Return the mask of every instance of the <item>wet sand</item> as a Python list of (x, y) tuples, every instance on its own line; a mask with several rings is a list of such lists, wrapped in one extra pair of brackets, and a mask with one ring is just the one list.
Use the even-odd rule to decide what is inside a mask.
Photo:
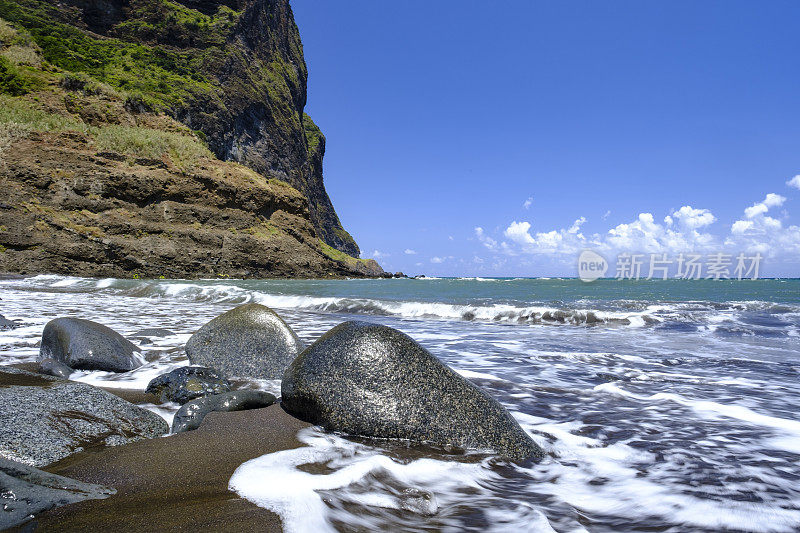
[[(49, 466), (45, 470), (82, 481), (110, 486), (117, 490), (117, 494), (107, 499), (88, 501), (55, 509), (41, 515), (27, 525), (35, 525), (37, 531), (113, 531), (117, 532), (168, 531), (281, 531), (281, 523), (276, 515), (249, 502), (228, 491), (228, 482), (235, 469), (246, 461), (264, 454), (302, 446), (296, 438), (297, 431), (310, 425), (287, 415), (278, 404), (262, 409), (228, 413), (215, 412), (208, 415), (199, 429), (173, 436), (137, 442), (123, 446), (76, 454)], [(263, 480), (267, 484), (279, 480)]]

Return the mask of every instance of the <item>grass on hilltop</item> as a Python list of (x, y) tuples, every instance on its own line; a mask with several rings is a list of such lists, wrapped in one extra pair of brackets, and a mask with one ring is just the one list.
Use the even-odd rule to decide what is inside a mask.
[(21, 99), (5, 95), (0, 95), (0, 153), (12, 143), (26, 137), (31, 132), (52, 132), (75, 131), (88, 135), (98, 151), (111, 151), (135, 157), (154, 159), (161, 159), (168, 156), (174, 164), (180, 168), (188, 168), (203, 158), (213, 158), (212, 154), (200, 140), (190, 134), (164, 131), (141, 127), (133, 127), (109, 124), (100, 126), (89, 126), (79, 119), (71, 116), (51, 113), (36, 109)]

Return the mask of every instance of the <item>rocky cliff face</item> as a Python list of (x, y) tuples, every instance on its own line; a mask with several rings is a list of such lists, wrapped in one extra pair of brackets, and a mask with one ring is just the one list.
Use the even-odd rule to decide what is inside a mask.
[(0, 0), (0, 185), (5, 193), (0, 204), (0, 270), (28, 273), (57, 272), (99, 276), (194, 277), (200, 276), (275, 277), (379, 276), (384, 273), (374, 261), (357, 259), (358, 249), (337, 218), (321, 180), (325, 138), (303, 110), (306, 96), (306, 71), (299, 37), (287, 0), (172, 1), (166, 0), (65, 0), (56, 4), (34, 0)]
[[(102, 58), (82, 39), (78, 39), (88, 53), (69, 54), (50, 45), (43, 46), (45, 58), (58, 67), (86, 72), (107, 83), (132, 94), (141, 93), (140, 106), (164, 111), (194, 130), (202, 132), (212, 152), (220, 159), (239, 162), (267, 177), (286, 181), (308, 198), (310, 218), (319, 236), (330, 246), (358, 258), (359, 249), (352, 237), (343, 229), (323, 185), (321, 160), (324, 152), (324, 138), (303, 111), (306, 101), (307, 72), (299, 34), (288, 0), (65, 0), (57, 3), (28, 0), (17, 2), (3, 0), (0, 4), (0, 16), (11, 17), (28, 26), (37, 42), (65, 33), (64, 28), (36, 29), (35, 24), (48, 19), (83, 32), (91, 38), (97, 35), (120, 44), (114, 52), (129, 48), (128, 58)], [(141, 61), (148, 61), (158, 68), (137, 79), (134, 75)], [(70, 48), (73, 43), (65, 39), (63, 45)]]
[[(307, 71), (303, 56), (300, 38), (287, 0), (256, 0), (246, 5), (227, 39), (238, 53), (229, 55), (223, 63), (212, 70), (224, 89), (225, 112), (211, 115), (185, 118), (187, 124), (208, 133), (213, 149), (221, 158), (238, 161), (265, 175), (273, 175), (290, 183), (308, 197), (311, 217), (317, 231), (326, 243), (352, 256), (359, 256), (359, 250), (354, 240), (343, 228), (324, 187), (322, 173), (325, 140), (320, 130), (303, 111), (306, 101)], [(204, 2), (204, 9), (212, 9), (211, 2)]]

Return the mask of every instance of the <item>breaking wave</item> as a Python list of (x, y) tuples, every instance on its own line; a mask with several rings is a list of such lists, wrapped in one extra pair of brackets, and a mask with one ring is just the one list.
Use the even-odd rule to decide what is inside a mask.
[[(234, 280), (183, 281), (163, 280), (92, 279), (49, 275), (41, 275), (23, 280), (31, 289), (76, 292), (109, 291), (118, 296), (173, 299), (205, 303), (226, 304), (259, 303), (273, 308), (330, 313), (385, 316), (415, 319), (444, 319), (531, 325), (611, 326), (638, 327), (654, 326), (683, 331), (700, 327), (724, 335), (773, 334), (795, 336), (800, 330), (800, 307), (759, 301), (735, 302), (712, 302), (696, 301), (674, 302), (650, 302), (639, 300), (617, 300), (612, 303), (582, 299), (567, 305), (542, 302), (527, 304), (488, 301), (477, 303), (459, 303), (334, 296), (314, 296), (266, 291), (265, 282)], [(472, 281), (515, 281), (476, 278)]]

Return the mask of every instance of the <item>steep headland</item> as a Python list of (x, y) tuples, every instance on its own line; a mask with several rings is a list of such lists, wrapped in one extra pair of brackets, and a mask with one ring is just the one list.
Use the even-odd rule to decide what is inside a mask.
[(0, 182), (5, 193), (0, 201), (0, 270), (24, 273), (53, 272), (95, 276), (188, 277), (273, 277), (378, 276), (384, 272), (374, 261), (358, 259), (359, 248), (340, 223), (324, 187), (321, 170), (326, 138), (304, 111), (307, 74), (299, 35), (287, 0), (172, 1), (168, 0), (67, 0), (56, 3), (33, 0), (0, 0)]

